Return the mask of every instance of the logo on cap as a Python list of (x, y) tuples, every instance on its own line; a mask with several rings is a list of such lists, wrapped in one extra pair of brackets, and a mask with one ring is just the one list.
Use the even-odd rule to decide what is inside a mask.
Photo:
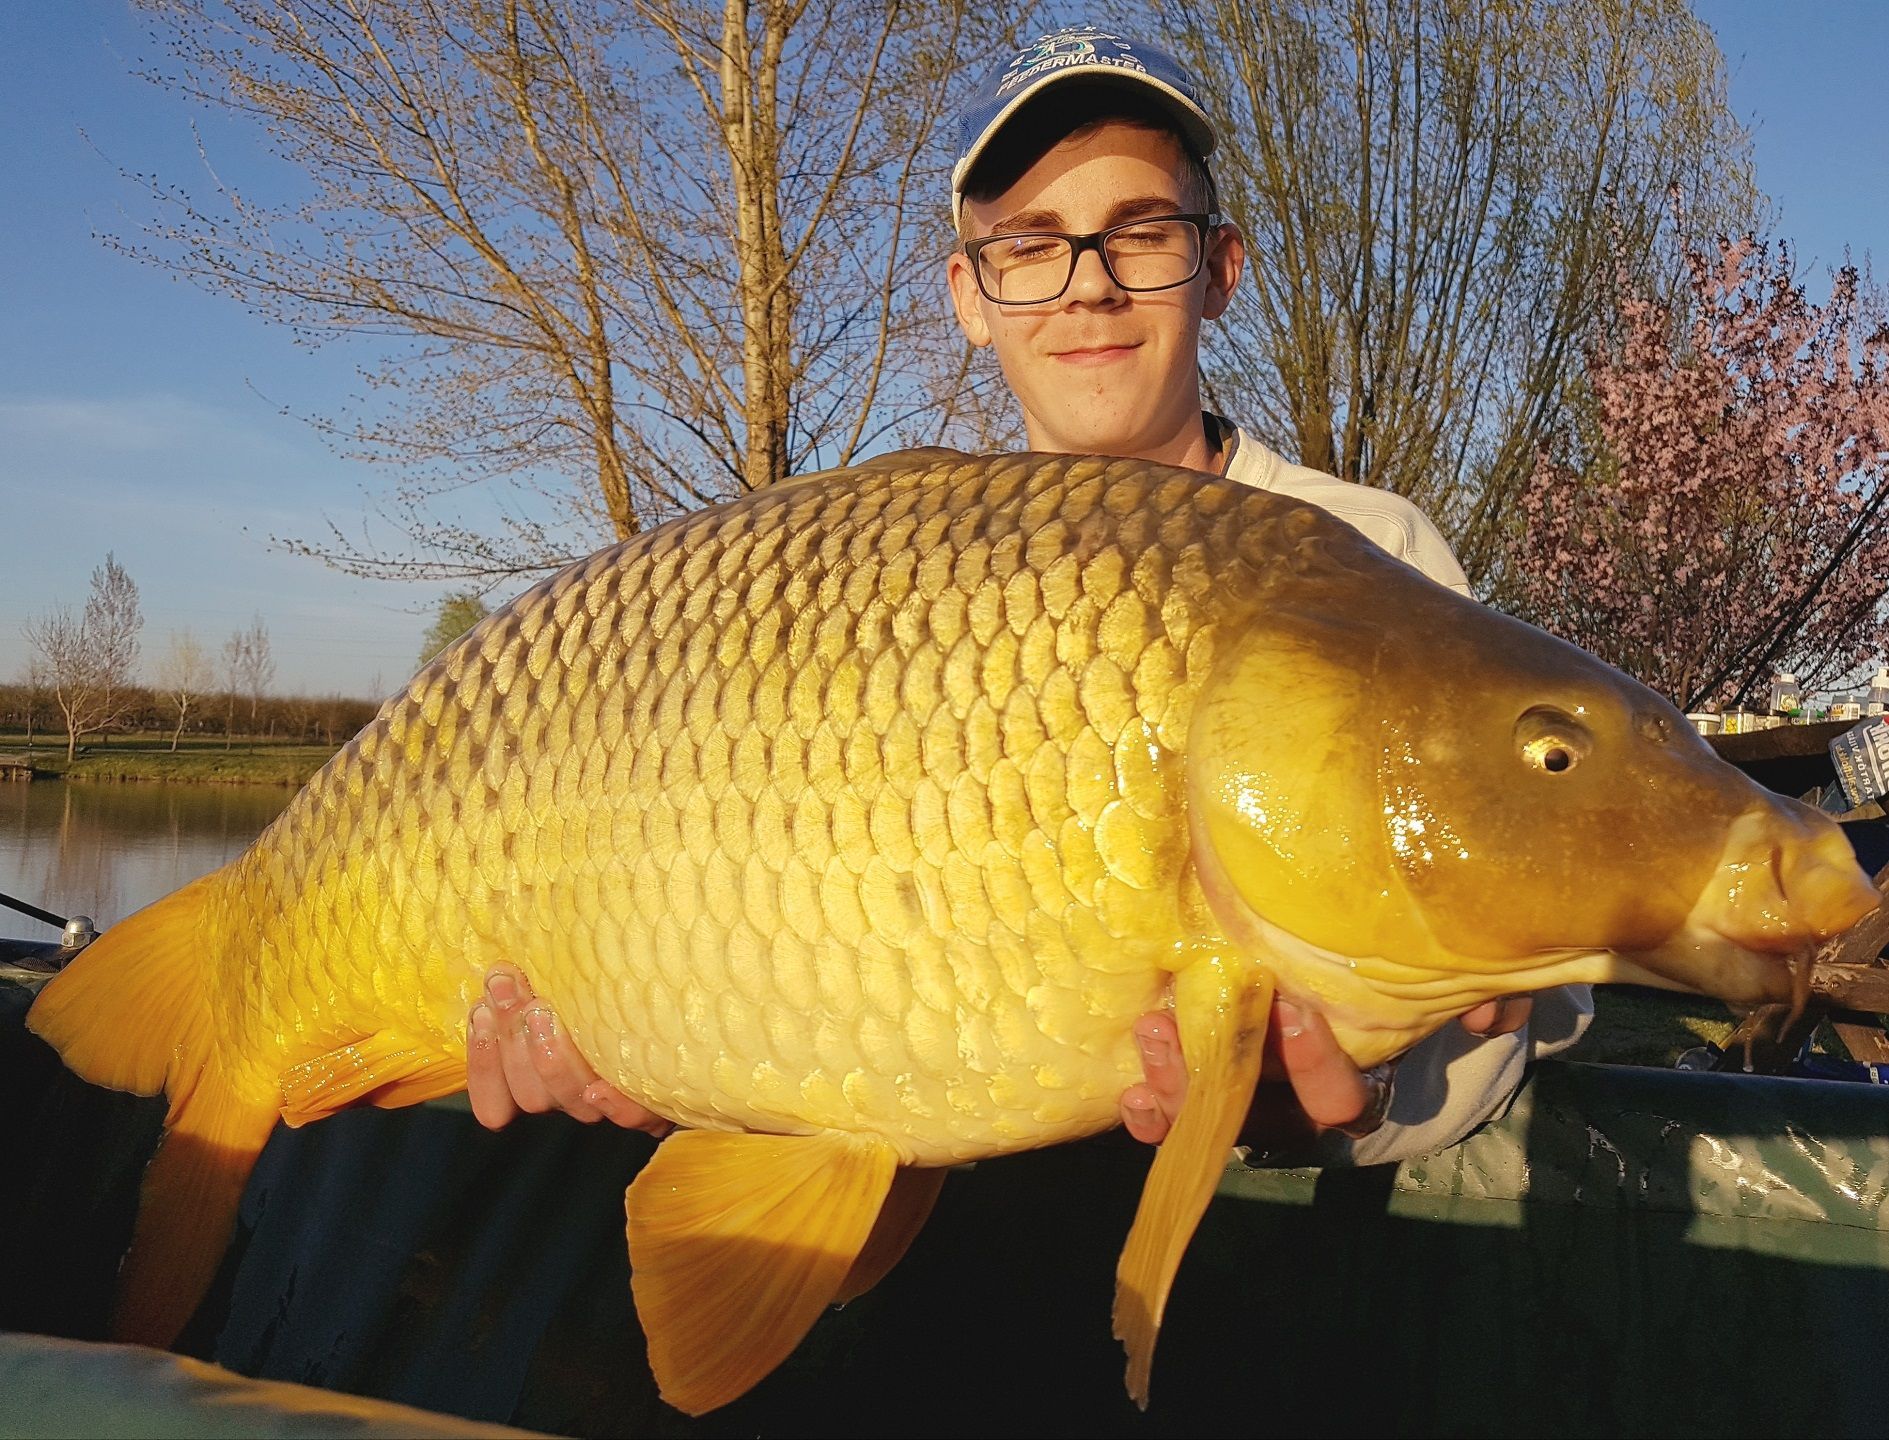
[(1106, 66), (1146, 74), (1148, 69), (1134, 55), (1132, 42), (1113, 33), (1087, 26), (1076, 25), (1052, 32), (1017, 53), (997, 87), (998, 95), (1012, 91), (1053, 70), (1084, 66)]

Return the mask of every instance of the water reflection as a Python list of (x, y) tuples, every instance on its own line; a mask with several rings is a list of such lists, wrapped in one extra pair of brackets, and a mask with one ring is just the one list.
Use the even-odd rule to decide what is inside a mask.
[[(102, 928), (237, 856), (295, 795), (293, 787), (201, 784), (68, 784), (57, 781), (0, 784), (0, 890), (60, 914), (88, 914)], [(0, 909), (0, 935), (39, 940), (57, 932), (13, 911)]]

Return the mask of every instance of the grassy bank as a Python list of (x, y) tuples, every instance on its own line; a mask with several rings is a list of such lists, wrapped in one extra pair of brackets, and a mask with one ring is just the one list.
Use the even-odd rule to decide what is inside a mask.
[(224, 749), (221, 740), (185, 741), (173, 753), (167, 736), (115, 736), (107, 746), (94, 742), (81, 746), (78, 755), (68, 765), (63, 737), (37, 737), (29, 753), (20, 735), (0, 735), (0, 759), (15, 760), (29, 757), (36, 776), (91, 782), (167, 782), (302, 785), (333, 755), (335, 748), (259, 741)]
[(1735, 1027), (1738, 1015), (1728, 1004), (1708, 998), (1634, 987), (1602, 986), (1595, 989), (1596, 1016), (1586, 1035), (1566, 1056), (1570, 1059), (1595, 1063), (1629, 1064), (1670, 1068), (1681, 1053), (1705, 1043), (1722, 1045)]

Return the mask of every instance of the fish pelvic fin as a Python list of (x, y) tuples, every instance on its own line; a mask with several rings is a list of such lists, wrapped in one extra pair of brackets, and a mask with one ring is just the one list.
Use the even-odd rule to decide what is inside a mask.
[(647, 1339), (650, 1364), (664, 1401), (689, 1414), (701, 1414), (738, 1398), (786, 1359), (837, 1295), (867, 1244), (898, 1169), (896, 1154), (882, 1142), (837, 1134), (799, 1137), (682, 1131), (665, 1140), (625, 1194), (634, 1301)]
[(272, 1097), (250, 1095), (233, 1082), (218, 1046), (209, 1003), (204, 911), (220, 880), (217, 873), (198, 880), (109, 928), (45, 986), (28, 1015), (27, 1026), (56, 1049), (69, 1068), (91, 1083), (144, 1095), (164, 1093), (169, 1101), (164, 1137), (143, 1178), (131, 1248), (121, 1270), (112, 1324), (113, 1338), (160, 1346), (172, 1344), (207, 1290), (225, 1250), (248, 1175), (278, 1116)]
[(1157, 1151), (1118, 1267), (1113, 1326), (1127, 1353), (1126, 1389), (1139, 1408), (1146, 1409), (1153, 1354), (1169, 1292), (1185, 1250), (1215, 1188), (1250, 1106), (1260, 1072), (1274, 986), (1270, 973), (1244, 958), (1209, 955), (1175, 975), (1175, 1012), (1182, 1050), (1191, 1071), (1188, 1094), (1170, 1132)]
[(903, 1167), (899, 1168), (866, 1243), (835, 1296), (835, 1303), (847, 1303), (875, 1287), (906, 1253), (930, 1215), (948, 1172), (944, 1169)]

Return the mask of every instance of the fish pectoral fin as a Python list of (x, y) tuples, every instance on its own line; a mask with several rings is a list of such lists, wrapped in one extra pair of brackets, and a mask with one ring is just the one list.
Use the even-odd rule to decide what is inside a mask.
[(1208, 957), (1196, 962), (1175, 976), (1175, 1015), (1191, 1080), (1186, 1098), (1170, 1133), (1157, 1150), (1118, 1268), (1113, 1331), (1127, 1351), (1126, 1385), (1130, 1397), (1145, 1410), (1154, 1349), (1168, 1295), (1184, 1252), (1223, 1171), (1251, 1103), (1261, 1066), (1273, 991), (1272, 975), (1244, 958)]
[(688, 1414), (699, 1414), (732, 1401), (762, 1379), (789, 1355), (840, 1291), (867, 1244), (898, 1169), (896, 1154), (882, 1142), (842, 1135), (792, 1137), (684, 1130), (665, 1140), (625, 1194), (634, 1301), (648, 1342), (649, 1361), (664, 1400)]
[(866, 1242), (834, 1297), (835, 1303), (847, 1303), (875, 1287), (904, 1255), (928, 1219), (948, 1173), (945, 1169), (901, 1167), (897, 1172)]
[(453, 1056), (398, 1032), (380, 1032), (320, 1053), (285, 1070), (280, 1076), (281, 1116), (290, 1126), (299, 1126), (364, 1101), (382, 1108), (397, 1108), (454, 1093), (466, 1087), (467, 1072), (465, 1056)]

